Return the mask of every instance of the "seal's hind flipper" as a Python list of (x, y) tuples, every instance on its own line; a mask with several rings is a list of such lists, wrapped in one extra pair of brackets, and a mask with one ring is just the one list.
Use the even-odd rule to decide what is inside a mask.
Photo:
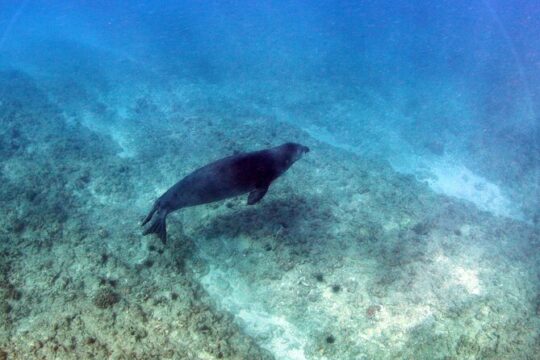
[[(159, 212), (155, 218), (152, 223), (143, 233), (143, 235), (146, 235), (154, 233), (157, 234), (160, 239), (163, 243), (164, 244), (166, 244), (167, 239), (166, 224), (166, 214), (164, 215)], [(148, 219), (146, 222), (149, 221)]]
[(250, 192), (248, 197), (247, 204), (250, 205), (256, 204), (258, 202), (264, 197), (268, 190), (268, 187), (262, 187), (264, 188), (259, 188), (254, 190)]
[(158, 206), (157, 205), (157, 201), (153, 206), (153, 207), (149, 213), (145, 218), (141, 224), (141, 226), (147, 225), (145, 224), (149, 221), (150, 221), (154, 214), (157, 210)]

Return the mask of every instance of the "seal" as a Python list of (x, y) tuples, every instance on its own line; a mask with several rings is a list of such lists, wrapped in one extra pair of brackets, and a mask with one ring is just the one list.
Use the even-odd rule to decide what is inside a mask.
[(156, 200), (150, 212), (142, 222), (141, 226), (145, 226), (152, 219), (151, 225), (144, 231), (143, 235), (155, 233), (165, 245), (167, 236), (166, 227), (166, 219), (167, 215), (179, 209), (218, 201), (248, 193), (247, 205), (254, 205), (264, 197), (273, 181), (283, 174), (298, 160), (309, 151), (308, 147), (295, 143), (286, 143), (279, 146), (259, 151), (237, 154), (213, 162), (194, 171), (179, 181)]

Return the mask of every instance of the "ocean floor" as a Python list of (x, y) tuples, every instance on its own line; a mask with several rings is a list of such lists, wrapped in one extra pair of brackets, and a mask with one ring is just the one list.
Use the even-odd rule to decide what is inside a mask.
[[(0, 176), (1, 180), (0, 273), (0, 359), (9, 359), (325, 359), (534, 359), (540, 351), (540, 229), (531, 217), (533, 205), (524, 208), (485, 175), (477, 173), (452, 154), (441, 155), (436, 144), (428, 146), (437, 158), (424, 160), (425, 172), (399, 170), (412, 167), (405, 161), (392, 162), (392, 157), (362, 156), (360, 137), (299, 119), (292, 121), (286, 107), (242, 106), (234, 101), (242, 96), (211, 96), (216, 85), (169, 83), (162, 92), (148, 82), (91, 93), (76, 85), (52, 88), (53, 81), (16, 71), (1, 71), (0, 76)], [(191, 170), (226, 155), (278, 145), (291, 140), (308, 145), (312, 150), (272, 186), (267, 196), (257, 206), (247, 207), (245, 197), (183, 210), (168, 217), (169, 242), (165, 246), (155, 237), (143, 237), (139, 225), (155, 198)]]

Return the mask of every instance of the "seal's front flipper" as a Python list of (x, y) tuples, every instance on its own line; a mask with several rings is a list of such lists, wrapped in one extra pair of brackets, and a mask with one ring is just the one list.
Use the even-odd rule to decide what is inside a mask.
[(248, 197), (247, 204), (250, 205), (256, 204), (258, 202), (264, 197), (268, 190), (268, 186), (265, 187), (256, 189), (250, 192)]
[(166, 244), (167, 237), (166, 226), (166, 218), (167, 214), (159, 211), (158, 212), (154, 219), (152, 223), (143, 233), (143, 235), (151, 234), (155, 232), (163, 243), (164, 244)]

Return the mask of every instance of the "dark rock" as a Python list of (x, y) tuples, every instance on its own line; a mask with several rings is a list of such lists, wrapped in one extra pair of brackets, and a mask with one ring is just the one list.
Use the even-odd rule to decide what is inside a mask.
[(428, 234), (431, 227), (431, 224), (428, 222), (420, 222), (416, 224), (412, 229), (417, 235), (424, 235)]
[(333, 344), (335, 341), (335, 337), (332, 335), (330, 335), (326, 337), (326, 343), (331, 344)]
[(106, 287), (99, 290), (95, 296), (93, 302), (95, 306), (101, 309), (105, 309), (113, 306), (120, 301), (120, 296), (110, 288)]
[(23, 231), (25, 227), (25, 223), (21, 220), (19, 219), (17, 219), (13, 221), (12, 226), (12, 231), (15, 233), (19, 233)]
[(6, 289), (7, 291), (7, 295), (8, 299), (15, 300), (17, 301), (21, 299), (22, 295), (22, 293), (18, 290), (10, 283), (8, 283), (8, 285)]
[(10, 304), (6, 301), (0, 301), (0, 314), (7, 315), (11, 312), (12, 308)]
[(146, 259), (143, 264), (145, 267), (150, 268), (154, 265), (154, 261), (150, 259)]

